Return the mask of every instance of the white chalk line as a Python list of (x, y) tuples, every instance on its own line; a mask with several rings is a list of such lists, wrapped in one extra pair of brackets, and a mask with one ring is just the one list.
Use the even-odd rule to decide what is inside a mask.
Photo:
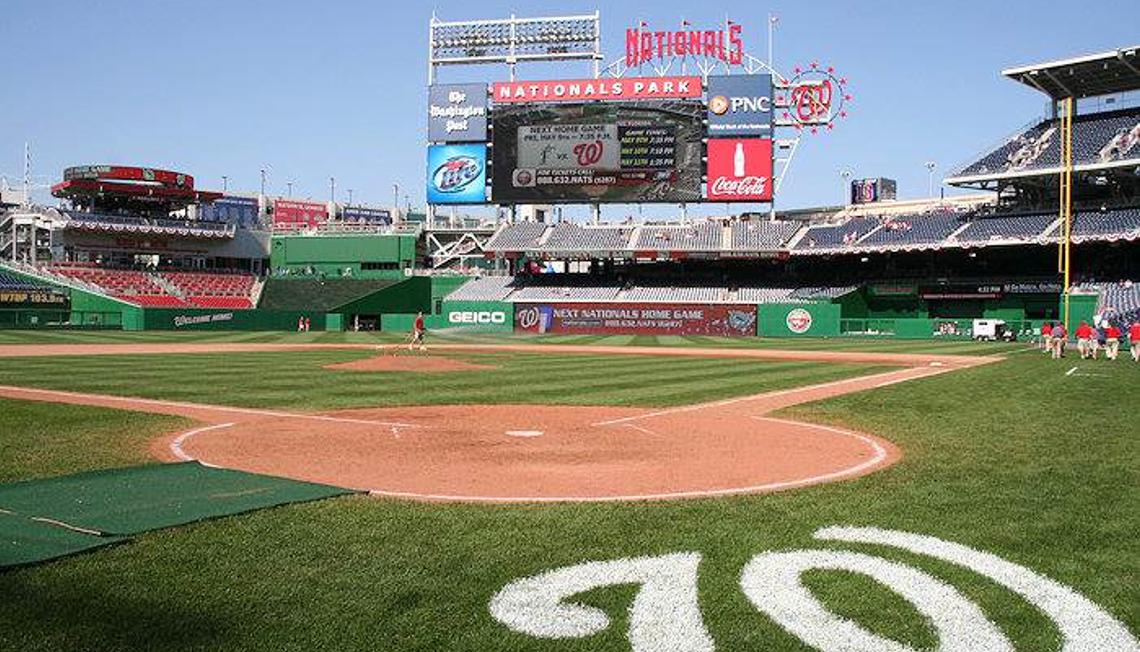
[(183, 450), (182, 445), (192, 437), (198, 434), (214, 430), (232, 427), (234, 423), (226, 423), (196, 428), (181, 434), (170, 443), (169, 448), (175, 457), (183, 461), (196, 461), (196, 459), (188, 454)]
[(1064, 375), (1068, 376), (1072, 376), (1078, 369), (1078, 366), (1074, 366)]
[(624, 426), (641, 432), (645, 434), (654, 435), (659, 434), (652, 430), (632, 423), (625, 423)]
[[(599, 422), (590, 425), (595, 426), (606, 426), (626, 423), (638, 420), (694, 411), (727, 406), (739, 403), (769, 399), (791, 394), (810, 392), (816, 390), (864, 382), (878, 378), (892, 377), (903, 374), (920, 374), (918, 378), (948, 372), (951, 368), (932, 369), (916, 367), (905, 369), (861, 376), (818, 384), (758, 394), (684, 406)], [(895, 382), (913, 379), (909, 375)]]
[(435, 501), (485, 503), (564, 503), (619, 502), (703, 498), (753, 494), (791, 489), (839, 480), (859, 475), (883, 463), (888, 456), (886, 449), (874, 439), (862, 434), (829, 426), (760, 417), (752, 417), (756, 419), (807, 428), (822, 430), (857, 439), (868, 445), (874, 452), (873, 457), (852, 466), (826, 473), (793, 480), (779, 481), (750, 486), (718, 489), (605, 496), (490, 496), (455, 494), (437, 494), (377, 489), (366, 490), (370, 496)]
[(57, 390), (11, 386), (0, 386), (0, 393), (9, 392), (88, 399), (96, 399), (102, 401), (182, 408), (207, 411), (214, 411), (282, 418), (289, 418), (369, 425), (395, 426), (402, 428), (417, 428), (417, 425), (398, 422), (381, 421), (314, 414), (294, 413), (281, 411), (175, 401), (73, 392)]

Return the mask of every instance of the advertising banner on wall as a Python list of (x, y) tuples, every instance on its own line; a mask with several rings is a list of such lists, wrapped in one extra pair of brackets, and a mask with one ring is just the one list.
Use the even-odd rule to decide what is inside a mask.
[(772, 76), (768, 74), (758, 75), (732, 75), (710, 76), (708, 80), (708, 130), (710, 137), (729, 136), (747, 136), (772, 138)]
[(225, 196), (212, 202), (200, 204), (198, 214), (201, 221), (222, 223), (246, 227), (257, 224), (258, 220), (259, 206), (257, 198), (249, 197)]
[(328, 207), (326, 203), (301, 200), (277, 199), (274, 203), (273, 223), (278, 224), (303, 224), (311, 226), (328, 222)]
[(677, 76), (673, 77), (643, 77), (560, 80), (536, 80), (505, 82), (495, 82), (492, 86), (492, 101), (497, 104), (519, 103), (574, 102), (597, 100), (613, 101), (618, 100), (678, 99), (701, 97), (703, 90), (701, 76)]
[(480, 83), (432, 85), (429, 89), (429, 140), (437, 142), (484, 142), (487, 137), (487, 85)]
[(707, 163), (707, 186), (706, 197), (709, 201), (738, 202), (771, 202), (773, 195), (773, 149), (771, 139), (747, 138), (710, 138), (708, 142)]
[(537, 110), (532, 106), (510, 106), (493, 111), (494, 133), (492, 199), (502, 203), (613, 202), (683, 202), (700, 200), (700, 186), (704, 104), (690, 101), (607, 103), (553, 105)]
[(515, 304), (515, 330), (520, 332), (539, 333), (592, 334), (699, 335), (736, 336), (751, 336), (756, 334), (757, 305), (681, 304), (653, 303), (538, 303), (540, 304)]
[(345, 222), (356, 223), (385, 224), (390, 224), (392, 221), (390, 209), (385, 209), (356, 206), (346, 206), (341, 213), (341, 217)]
[(469, 144), (467, 145), (433, 145), (428, 148), (427, 185), (427, 202), (433, 204), (477, 204), (486, 202), (486, 171), (487, 147), (481, 144)]

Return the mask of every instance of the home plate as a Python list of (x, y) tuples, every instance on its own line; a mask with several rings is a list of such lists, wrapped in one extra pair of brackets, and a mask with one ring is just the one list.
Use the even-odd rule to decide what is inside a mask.
[(543, 435), (543, 431), (537, 430), (510, 430), (505, 432), (506, 436), (519, 437), (537, 437)]

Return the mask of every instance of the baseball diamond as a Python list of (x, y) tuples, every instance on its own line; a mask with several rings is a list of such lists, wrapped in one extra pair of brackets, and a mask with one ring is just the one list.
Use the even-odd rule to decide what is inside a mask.
[(42, 3), (8, 0), (0, 30), (7, 58), (3, 124), (25, 148), (0, 147), (0, 652), (357, 650), (479, 652), (1140, 652), (1140, 159), (1140, 48), (1134, 43), (1135, 7), (1108, 0), (1073, 11), (1050, 0), (1012, 0), (982, 16), (959, 3), (758, 5), (607, 4), (599, 10), (532, 16), (492, 3), (275, 2), (270, 13), (244, 3), (184, 8), (163, 3)]

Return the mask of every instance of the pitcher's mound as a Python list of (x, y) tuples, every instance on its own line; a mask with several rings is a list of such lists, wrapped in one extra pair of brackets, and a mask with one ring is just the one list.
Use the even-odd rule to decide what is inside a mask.
[(422, 353), (401, 352), (395, 356), (390, 353), (366, 359), (329, 365), (323, 367), (332, 370), (344, 370), (370, 372), (411, 372), (436, 373), (492, 369), (497, 367), (489, 365), (476, 364), (451, 358), (432, 356)]

